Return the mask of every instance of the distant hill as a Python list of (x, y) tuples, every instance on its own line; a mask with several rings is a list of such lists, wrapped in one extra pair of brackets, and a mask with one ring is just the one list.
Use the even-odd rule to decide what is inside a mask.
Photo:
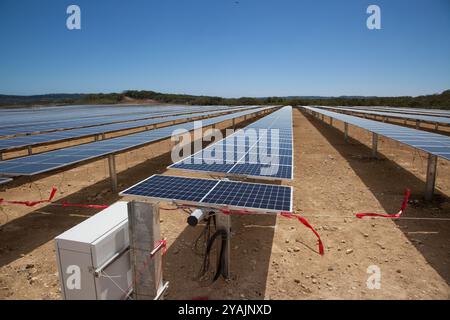
[(44, 105), (85, 104), (104, 104), (127, 103), (164, 103), (194, 105), (249, 105), (280, 104), (303, 105), (325, 105), (334, 106), (338, 105), (355, 106), (362, 105), (373, 106), (380, 105), (396, 107), (412, 107), (450, 109), (450, 89), (438, 94), (425, 95), (414, 97), (409, 96), (389, 97), (365, 96), (345, 96), (333, 97), (311, 96), (261, 97), (257, 98), (253, 97), (229, 98), (216, 97), (212, 96), (198, 96), (192, 95), (163, 93), (151, 91), (143, 91), (129, 90), (121, 93), (75, 94), (53, 94), (26, 96), (4, 95), (0, 95), (0, 106), (17, 107), (21, 106)]

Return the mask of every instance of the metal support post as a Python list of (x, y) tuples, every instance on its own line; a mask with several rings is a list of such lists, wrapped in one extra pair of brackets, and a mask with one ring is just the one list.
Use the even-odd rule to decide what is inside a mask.
[(377, 158), (378, 139), (378, 134), (374, 133), (372, 135), (372, 156), (373, 158)]
[(427, 200), (431, 200), (433, 196), (435, 187), (436, 174), (437, 164), (437, 156), (432, 154), (428, 154), (428, 160), (427, 171), (426, 182), (425, 199)]
[(161, 241), (160, 228), (160, 220), (159, 205), (133, 201), (128, 203), (128, 217), (130, 248), (130, 255), (132, 275), (133, 294), (133, 298), (137, 300), (156, 300), (162, 297), (168, 286), (168, 282), (164, 283), (163, 279), (162, 262), (162, 250), (165, 244)]
[[(218, 230), (221, 229), (225, 230), (227, 234), (226, 246), (225, 251), (225, 264), (223, 267), (222, 275), (226, 278), (230, 278), (230, 259), (231, 237), (231, 215), (227, 215), (222, 213), (218, 213), (216, 216), (217, 222), (216, 220)], [(220, 241), (219, 240), (218, 244), (220, 247), (222, 245)], [(219, 254), (218, 257), (219, 259)]]
[(345, 142), (348, 142), (348, 123), (344, 123), (344, 136)]
[(111, 187), (113, 192), (116, 193), (118, 190), (117, 180), (117, 176), (115, 160), (115, 155), (111, 154), (108, 157), (109, 171), (111, 182)]

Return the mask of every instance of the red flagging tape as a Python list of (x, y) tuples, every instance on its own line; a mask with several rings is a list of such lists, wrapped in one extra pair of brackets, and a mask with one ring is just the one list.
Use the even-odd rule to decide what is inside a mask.
[(57, 188), (53, 187), (51, 192), (49, 198), (45, 200), (33, 201), (10, 201), (2, 199), (0, 199), (0, 204), (2, 203), (11, 204), (26, 205), (24, 206), (32, 207), (42, 203), (50, 203), (53, 199), (56, 194), (57, 190)]
[(162, 239), (160, 240), (155, 243), (154, 248), (156, 248), (160, 245), (162, 245), (162, 255), (165, 255), (167, 251), (167, 241), (166, 239)]
[(62, 203), (63, 204), (56, 203), (52, 203), (52, 201), (56, 194), (57, 190), (57, 188), (53, 187), (50, 194), (49, 198), (45, 200), (33, 201), (11, 201), (3, 199), (0, 198), (0, 204), (4, 203), (5, 204), (9, 204), (22, 205), (30, 207), (33, 207), (39, 204), (46, 203), (50, 203), (51, 205), (55, 205), (63, 207), (80, 207), (87, 208), (104, 209), (108, 207), (108, 205), (85, 204)]
[(56, 204), (54, 205), (59, 205), (63, 207), (74, 207), (91, 208), (100, 209), (104, 209), (109, 207), (108, 205), (104, 205), (88, 204), (79, 204), (67, 203), (63, 203), (61, 204)]
[(318, 241), (319, 251), (320, 255), (324, 255), (324, 247), (321, 239), (319, 234), (318, 233), (309, 223), (305, 218), (297, 214), (293, 214), (289, 212), (283, 212), (282, 211), (281, 216), (288, 218), (295, 218), (304, 225), (308, 228), (315, 234), (318, 239)]
[[(139, 281), (142, 273), (145, 268), (147, 268), (148, 262), (149, 264), (150, 259), (153, 259), (154, 256), (150, 255), (148, 255), (146, 259), (142, 264), (141, 267), (136, 274), (134, 279), (136, 283), (137, 282)], [(167, 240), (164, 238), (155, 243), (154, 245), (154, 249), (155, 249), (162, 244), (163, 248), (162, 255), (164, 255), (166, 253), (167, 249)], [(128, 287), (125, 291), (125, 293), (128, 293), (132, 287), (133, 285), (133, 283), (128, 286)], [(125, 296), (121, 297), (124, 298), (125, 298)]]
[[(304, 225), (311, 230), (315, 234), (318, 239), (318, 241), (319, 251), (320, 255), (324, 255), (324, 247), (321, 239), (319, 234), (318, 233), (309, 223), (305, 218), (300, 216), (300, 215), (289, 213), (291, 212), (280, 212), (281, 216), (288, 218), (295, 218)], [(221, 209), (221, 212), (228, 215), (232, 214), (243, 215), (250, 214), (254, 213), (252, 211), (244, 210), (239, 210)]]
[(405, 212), (409, 198), (411, 193), (409, 189), (406, 189), (405, 192), (404, 200), (403, 200), (401, 208), (398, 213), (394, 214), (388, 214), (368, 213), (358, 213), (357, 212), (356, 217), (360, 219), (367, 216), (370, 217), (382, 217), (395, 219), (398, 218)]

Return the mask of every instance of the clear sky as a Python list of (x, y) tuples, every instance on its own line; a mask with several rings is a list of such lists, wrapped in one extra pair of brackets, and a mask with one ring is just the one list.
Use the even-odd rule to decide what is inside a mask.
[[(227, 97), (289, 95), (416, 95), (440, 92), (450, 88), (450, 0), (328, 0), (266, 0), (107, 0), (38, 0), (0, 0), (0, 94), (30, 94), (92, 92), (118, 92), (128, 89), (144, 89), (165, 92), (214, 95)], [(81, 7), (81, 30), (67, 30), (66, 25), (66, 9), (72, 3)], [(369, 30), (366, 26), (367, 8), (371, 3), (381, 7), (381, 30)]]

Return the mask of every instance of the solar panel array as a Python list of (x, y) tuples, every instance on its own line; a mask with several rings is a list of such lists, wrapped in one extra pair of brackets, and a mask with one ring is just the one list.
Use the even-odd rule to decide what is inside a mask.
[[(194, 129), (194, 121), (133, 134), (70, 147), (43, 153), (0, 162), (0, 174), (13, 176), (24, 175), (34, 175), (46, 172), (103, 156), (120, 152), (149, 143), (169, 138), (176, 129), (183, 129), (189, 131)], [(252, 109), (224, 115), (202, 120), (203, 126), (207, 126), (227, 120), (273, 108), (274, 107), (261, 107), (263, 108)]]
[(203, 117), (219, 113), (230, 112), (243, 109), (239, 107), (237, 108), (229, 108), (224, 110), (220, 110), (200, 113), (190, 114), (172, 115), (150, 119), (116, 123), (83, 128), (73, 129), (40, 134), (36, 135), (22, 136), (4, 139), (0, 139), (0, 151), (3, 151), (15, 149), (36, 145), (61, 141), (112, 132), (154, 125), (160, 123), (186, 119), (194, 117)]
[(349, 124), (356, 126), (397, 141), (445, 159), (450, 161), (450, 137), (433, 133), (381, 122), (361, 118), (325, 110), (318, 108), (304, 106), (302, 108), (313, 111)]
[(384, 106), (346, 106), (346, 108), (355, 109), (359, 109), (379, 111), (384, 111), (398, 113), (410, 114), (414, 114), (419, 115), (417, 114), (428, 115), (433, 116), (450, 117), (450, 110), (433, 109), (411, 108), (390, 107)]
[(292, 211), (292, 187), (254, 183), (246, 183), (231, 181), (178, 177), (170, 176), (154, 175), (121, 192), (120, 195), (157, 200), (162, 200), (173, 201), (188, 205), (197, 205), (212, 208), (245, 209), (266, 212), (288, 212)]
[(442, 117), (426, 115), (409, 114), (405, 114), (383, 111), (374, 111), (355, 108), (335, 107), (321, 106), (319, 108), (339, 111), (343, 111), (352, 112), (370, 115), (389, 117), (401, 119), (411, 120), (418, 121), (424, 121), (434, 123), (446, 124), (450, 124), (450, 118), (446, 117)]
[[(189, 113), (205, 111), (213, 111), (223, 109), (228, 109), (228, 107), (222, 106), (188, 106), (140, 107), (140, 111), (133, 114), (131, 105), (130, 109), (127, 113), (121, 113), (109, 115), (97, 116), (93, 116), (96, 114), (91, 110), (84, 110), (84, 114), (92, 114), (92, 117), (83, 116), (77, 112), (64, 111), (64, 114), (74, 115), (69, 119), (62, 119), (51, 121), (50, 118), (51, 114), (45, 113), (46, 118), (39, 117), (33, 120), (33, 113), (21, 115), (12, 114), (8, 116), (4, 116), (4, 111), (0, 110), (0, 121), (1, 127), (0, 132), (0, 136), (23, 135), (54, 131), (96, 126), (106, 124), (147, 119), (157, 116), (181, 114), (182, 113)], [(105, 108), (108, 110), (116, 108)], [(15, 120), (18, 118), (22, 119), (19, 121)], [(58, 112), (53, 113), (58, 114)]]
[(246, 127), (198, 152), (175, 163), (167, 168), (194, 171), (200, 171), (214, 173), (220, 173), (229, 176), (240, 176), (270, 179), (293, 179), (293, 156), (292, 109), (289, 105), (255, 122)]

